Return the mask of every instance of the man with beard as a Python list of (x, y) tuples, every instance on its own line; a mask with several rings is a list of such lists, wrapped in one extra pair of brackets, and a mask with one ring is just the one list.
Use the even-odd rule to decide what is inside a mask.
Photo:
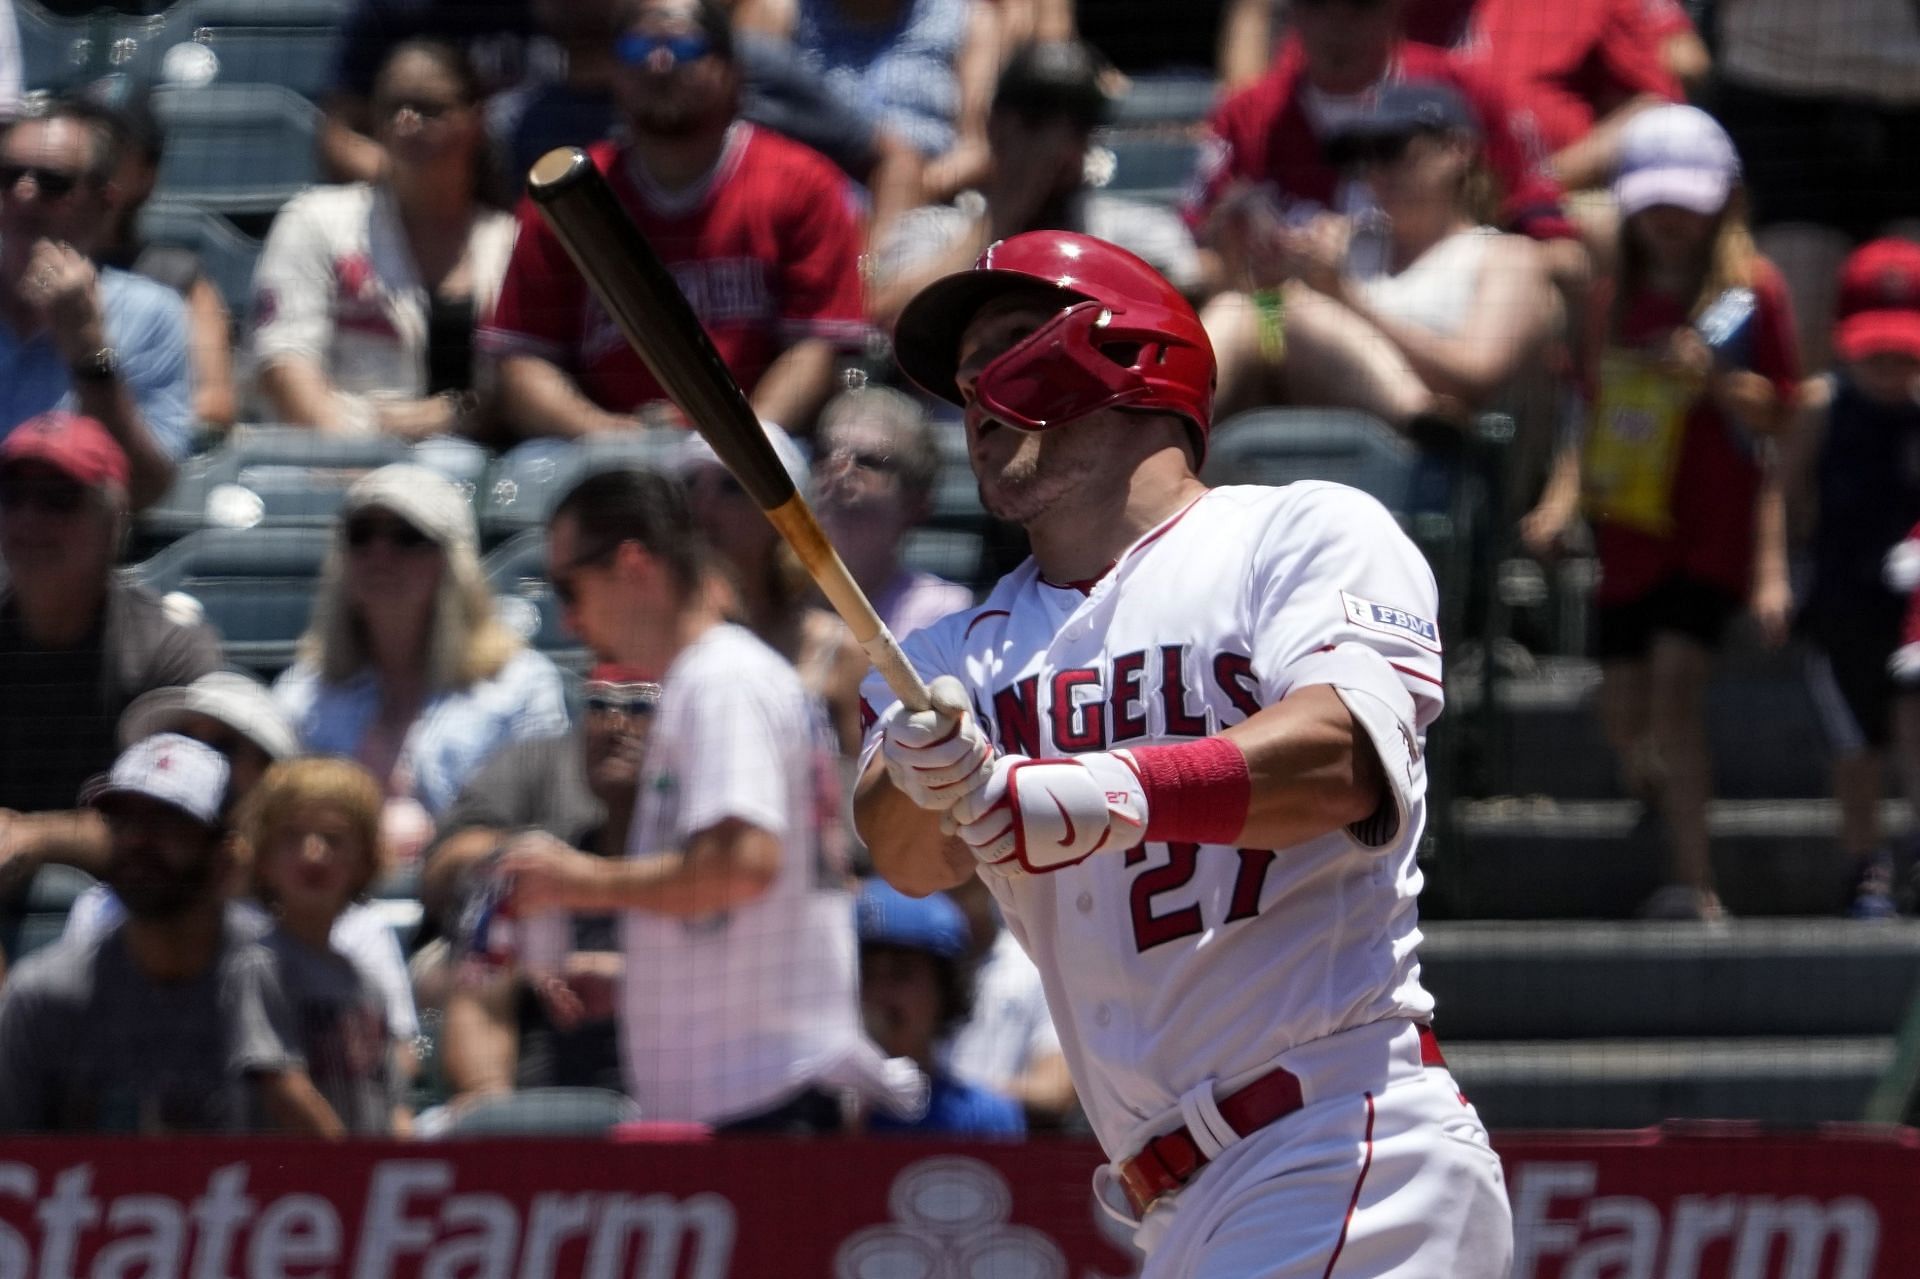
[[(518, 847), (556, 847), (616, 860), (624, 854), (648, 724), (661, 687), (615, 664), (596, 665), (582, 691), (582, 713), (572, 733), (512, 744), (494, 755), (467, 786), (440, 824), (441, 834), (426, 856), (422, 893), (424, 904), (451, 933), (476, 893), (492, 891), (498, 883), (492, 868), (504, 851)], [(483, 980), (464, 980), (447, 996), (441, 1044), (442, 1065), (455, 1100), (530, 1086), (621, 1086), (613, 996), (622, 964), (612, 917), (602, 912), (555, 920), (570, 949), (559, 972), (546, 972), (541, 959)]]
[[(589, 151), (625, 207), (672, 273), (761, 419), (804, 430), (829, 392), (836, 355), (866, 336), (858, 268), (862, 232), (853, 186), (825, 157), (737, 118), (741, 82), (726, 16), (709, 0), (629, 0), (616, 44), (615, 92), (626, 132), (622, 141), (600, 143)], [(555, 235), (528, 203), (493, 318), (479, 333), (479, 346), (496, 358), (502, 403), (508, 422), (523, 435), (568, 438), (636, 426), (636, 414), (665, 400), (662, 389), (596, 302)]]
[(227, 882), (234, 870), (227, 821), (228, 764), (216, 750), (176, 734), (160, 734), (135, 743), (83, 795), (105, 818), (111, 843), (106, 877), (127, 909), (127, 920), (99, 938), (62, 941), (22, 962), (0, 997), (0, 1131), (79, 1131), (125, 1133), (283, 1131), (338, 1136), (339, 1120), (314, 1088), (296, 1048), (290, 1011), (270, 957), (227, 903)]

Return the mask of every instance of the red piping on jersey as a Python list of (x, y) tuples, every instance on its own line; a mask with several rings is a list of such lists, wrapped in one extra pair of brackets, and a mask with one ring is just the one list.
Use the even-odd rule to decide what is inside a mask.
[[(1169, 531), (1183, 519), (1208, 493), (1204, 491), (1157, 529), (1147, 535), (1132, 548), (1128, 555), (1137, 554)], [(1093, 578), (1058, 583), (1050, 581), (1043, 574), (1040, 579), (1044, 584), (1061, 589), (1074, 589), (1084, 595), (1089, 594), (1092, 588), (1118, 565), (1119, 560), (1112, 561)]]
[(1375, 1104), (1373, 1094), (1367, 1091), (1365, 1098), (1367, 1113), (1365, 1129), (1363, 1162), (1353, 1190), (1340, 1233), (1321, 1279), (1330, 1279), (1345, 1244), (1371, 1162), (1373, 1150), (1373, 1132), (1375, 1116)]
[[(1439, 687), (1444, 688), (1443, 680), (1414, 669), (1389, 661), (1388, 665), (1397, 672), (1425, 681)], [(1315, 652), (1330, 652), (1335, 650), (1337, 646), (1329, 644), (1319, 647)]]
[(963, 640), (971, 634), (972, 630), (984, 620), (995, 616), (1010, 617), (1009, 610), (993, 609), (983, 611), (970, 621), (963, 635)]

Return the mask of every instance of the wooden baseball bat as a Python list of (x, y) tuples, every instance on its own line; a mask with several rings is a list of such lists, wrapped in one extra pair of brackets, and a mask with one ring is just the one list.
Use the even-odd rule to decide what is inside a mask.
[(529, 171), (529, 194), (597, 297), (666, 392), (791, 547), (896, 696), (912, 711), (929, 709), (927, 689), (821, 529), (813, 513), (787, 473), (761, 425), (673, 277), (619, 203), (607, 181), (583, 150), (566, 146), (546, 153)]

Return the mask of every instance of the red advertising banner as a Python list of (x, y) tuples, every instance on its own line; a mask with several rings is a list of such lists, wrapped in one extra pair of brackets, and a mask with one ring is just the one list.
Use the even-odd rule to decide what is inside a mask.
[[(1099, 1152), (1079, 1141), (959, 1146), (900, 1141), (633, 1143), (542, 1139), (325, 1145), (267, 1140), (49, 1138), (0, 1140), (0, 1279), (309, 1279), (575, 1279), (1128, 1279), (1138, 1268), (1123, 1235), (1094, 1205), (1088, 1179)], [(1516, 1213), (1516, 1279), (1870, 1279), (1914, 1274), (1920, 1231), (1912, 1190), (1920, 1184), (1920, 1141), (1904, 1130), (1895, 1134), (1737, 1137), (1646, 1133), (1512, 1138), (1502, 1142)]]

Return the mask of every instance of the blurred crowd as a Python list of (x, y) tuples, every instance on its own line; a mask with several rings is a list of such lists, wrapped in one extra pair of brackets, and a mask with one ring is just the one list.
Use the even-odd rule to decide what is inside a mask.
[[(1432, 460), (1442, 485), (1490, 414), (1514, 421), (1495, 539), (1541, 561), (1591, 556), (1600, 717), (1627, 789), (1661, 820), (1670, 870), (1647, 915), (1714, 920), (1705, 684), (1731, 640), (1802, 641), (1828, 717), (1857, 917), (1898, 914), (1912, 852), (1880, 827), (1885, 776), (1920, 795), (1920, 334), (1920, 16), (1906, 0), (1848, 0), (1846, 21), (1795, 0), (1724, 0), (1699, 13), (1668, 0), (1219, 0), (1181, 10), (1118, 0), (356, 0), (318, 142), (327, 176), (272, 219), (245, 305), (229, 306), (190, 251), (139, 239), (167, 140), (138, 86), (20, 86), (11, 6), (0, 1), (0, 916), (52, 865), (94, 876), (60, 941), (0, 976), (0, 1128), (432, 1133), (528, 1088), (596, 1088), (628, 1098), (635, 1121), (779, 1133), (887, 1129), (1003, 1135), (1073, 1123), (1074, 1099), (1038, 976), (981, 891), (913, 900), (867, 878), (842, 816), (867, 661), (741, 488), (691, 432), (661, 468), (589, 474), (546, 521), (545, 576), (591, 666), (574, 679), (501, 620), (468, 493), (421, 465), (375, 469), (347, 491), (296, 662), (269, 687), (230, 667), (212, 628), (118, 573), (137, 516), (238, 422), (518, 451), (685, 423), (522, 192), (528, 167), (553, 145), (580, 143), (661, 256), (861, 584), (898, 636), (973, 602), (971, 587), (906, 567), (902, 543), (929, 515), (953, 410), (897, 376), (889, 326), (915, 292), (1021, 230), (1080, 229), (1139, 253), (1199, 306), (1219, 362), (1216, 421), (1276, 406), (1364, 411)], [(1106, 132), (1150, 85), (1199, 86), (1206, 118), (1142, 129), (1193, 144), (1194, 169), (1177, 206), (1114, 186)], [(373, 890), (399, 882), (422, 910), (404, 953)]]

